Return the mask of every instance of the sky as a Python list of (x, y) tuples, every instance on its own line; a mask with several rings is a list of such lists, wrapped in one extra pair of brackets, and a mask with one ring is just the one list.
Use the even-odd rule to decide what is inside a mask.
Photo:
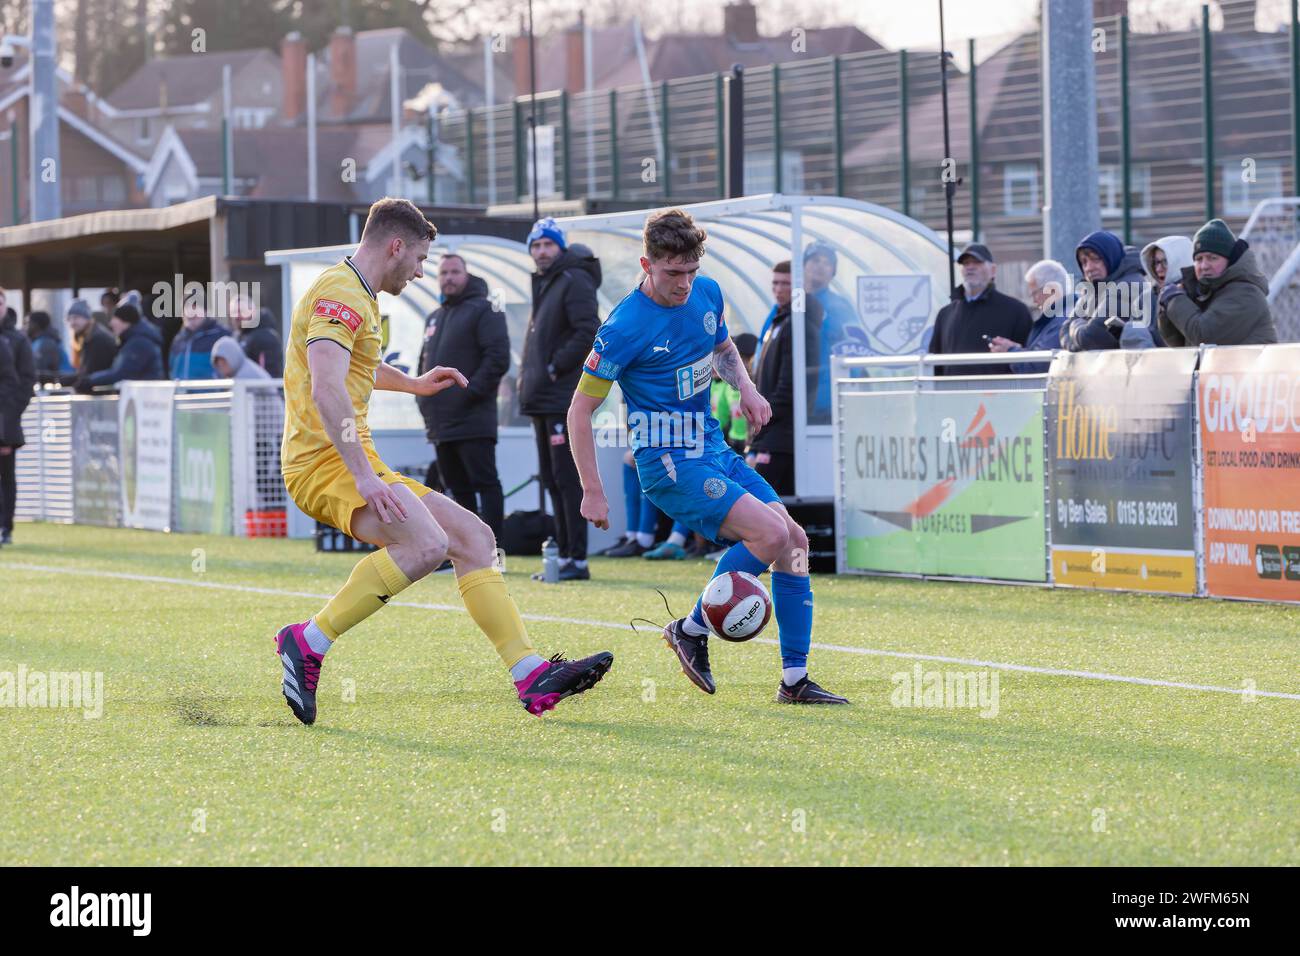
[[(884, 2), (877, 0), (850, 0), (842, 5), (849, 19), (888, 48), (937, 47), (939, 34), (938, 0), (904, 0), (900, 2)], [(944, 26), (950, 49), (954, 39), (1021, 33), (1034, 27), (1039, 0), (945, 0)], [(855, 8), (861, 8), (855, 17), (850, 12)]]

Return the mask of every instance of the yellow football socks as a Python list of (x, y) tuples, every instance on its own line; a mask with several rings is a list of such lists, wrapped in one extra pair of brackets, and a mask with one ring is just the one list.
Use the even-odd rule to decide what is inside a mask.
[(467, 610), (475, 622), (491, 641), (508, 669), (534, 652), (516, 605), (509, 594), (501, 574), (491, 567), (471, 572), (457, 579), (457, 585)]
[(316, 616), (314, 620), (323, 633), (332, 641), (379, 609), (391, 598), (406, 588), (412, 583), (391, 558), (386, 548), (371, 553), (356, 564), (347, 582)]

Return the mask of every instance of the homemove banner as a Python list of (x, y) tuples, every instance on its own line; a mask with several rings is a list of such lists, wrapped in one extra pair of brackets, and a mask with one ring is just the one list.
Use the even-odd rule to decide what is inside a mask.
[(1188, 594), (1197, 593), (1193, 456), (1193, 378), (1198, 352), (1188, 349), (1062, 353), (1053, 361), (1047, 383), (1046, 408), (1052, 567), (1056, 584)]
[(1198, 396), (1202, 460), (1206, 591), (1214, 596), (1300, 602), (1300, 344), (1207, 349), (1203, 355), (1198, 384)]
[(907, 392), (849, 392), (842, 397), (843, 516), (847, 567), (861, 570), (1043, 582), (1046, 578), (1042, 400), (1040, 392)]

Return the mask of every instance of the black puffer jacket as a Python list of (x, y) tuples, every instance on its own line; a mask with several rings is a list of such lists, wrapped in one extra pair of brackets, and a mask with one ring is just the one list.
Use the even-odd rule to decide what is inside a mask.
[(22, 413), (30, 396), (30, 389), (24, 394), (15, 362), (14, 354), (7, 336), (0, 334), (0, 447), (20, 447), (25, 444), (21, 421)]
[[(794, 402), (795, 377), (791, 312), (789, 304), (779, 309), (773, 318), (771, 329), (758, 357), (759, 364), (755, 371), (755, 385), (760, 394), (769, 402), (772, 412), (771, 420), (749, 442), (750, 450), (793, 454), (795, 429)], [(810, 406), (816, 394), (819, 371), (820, 337), (824, 316), (822, 306), (811, 295), (805, 299), (805, 351), (806, 395)]]
[(575, 244), (568, 247), (544, 273), (534, 273), (532, 278), (533, 308), (523, 348), (518, 387), (521, 414), (528, 416), (565, 415), (581, 375), (583, 361), (590, 352), (599, 323), (596, 293), (601, 281), (600, 262), (587, 247)]
[(446, 297), (441, 307), (429, 316), (417, 374), (421, 374), (438, 365), (457, 368), (468, 380), (468, 388), (451, 387), (435, 395), (417, 397), (430, 442), (497, 437), (497, 400), (498, 385), (510, 365), (509, 338), (504, 312), (493, 309), (488, 297), (488, 285), (481, 277), (470, 275), (465, 288), (459, 295)]

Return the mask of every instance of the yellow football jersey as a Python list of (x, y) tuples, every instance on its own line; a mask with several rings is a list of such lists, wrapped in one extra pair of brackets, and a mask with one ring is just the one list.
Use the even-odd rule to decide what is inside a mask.
[(347, 349), (351, 355), (345, 384), (356, 414), (356, 436), (365, 446), (373, 446), (367, 421), (368, 404), (382, 356), (381, 321), (376, 295), (348, 257), (322, 273), (294, 307), (285, 360), (284, 383), (286, 413), (281, 452), (283, 472), (287, 474), (311, 466), (320, 454), (333, 446), (323, 427), (312, 395), (307, 359), (307, 344), (318, 339), (327, 339)]

